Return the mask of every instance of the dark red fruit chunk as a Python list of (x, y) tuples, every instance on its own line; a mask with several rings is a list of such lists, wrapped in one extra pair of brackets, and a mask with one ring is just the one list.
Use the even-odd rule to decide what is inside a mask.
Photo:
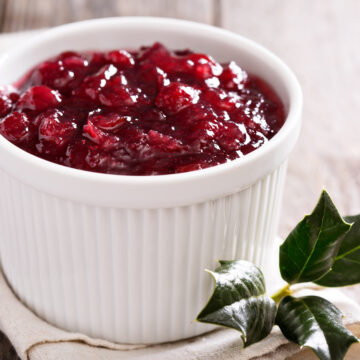
[(58, 56), (42, 63), (32, 71), (27, 82), (27, 86), (41, 85), (45, 85), (58, 90), (68, 91), (78, 86), (88, 69), (89, 61), (85, 58), (87, 57), (71, 51), (62, 53)]
[(37, 146), (38, 152), (45, 154), (57, 154), (63, 150), (76, 133), (77, 129), (77, 124), (70, 118), (64, 115), (64, 112), (57, 110), (53, 110), (40, 114), (36, 122), (39, 123), (38, 136), (40, 142)]
[(120, 145), (120, 141), (118, 137), (114, 135), (108, 133), (102, 130), (98, 127), (93, 124), (89, 119), (87, 123), (83, 128), (83, 136), (87, 138), (93, 142), (94, 144), (98, 145), (101, 150), (108, 151), (113, 150), (119, 147)]
[(131, 67), (135, 65), (135, 61), (131, 54), (128, 51), (124, 50), (114, 50), (109, 52), (105, 55), (105, 59), (107, 60), (116, 66), (121, 67)]
[(221, 65), (209, 55), (185, 50), (171, 51), (159, 42), (150, 46), (134, 50), (116, 49), (104, 52), (64, 52), (38, 65), (13, 87), (0, 87), (0, 133), (12, 142), (30, 153), (52, 162), (79, 169), (104, 173), (127, 175), (154, 175), (178, 173), (203, 169), (239, 158), (258, 148), (273, 137), (283, 125), (285, 119), (284, 108), (274, 91), (261, 79), (248, 74), (233, 61)]
[(159, 133), (158, 131), (150, 130), (148, 134), (148, 140), (150, 147), (154, 148), (157, 152), (167, 153), (180, 152), (185, 152), (187, 147), (182, 144), (182, 143), (175, 139), (169, 136)]
[(18, 100), (19, 96), (16, 91), (12, 86), (8, 86), (6, 87), (0, 87), (0, 118), (5, 116), (10, 113), (13, 107), (14, 103)]
[(94, 75), (86, 78), (80, 88), (80, 95), (84, 96), (89, 98), (101, 106), (110, 107), (122, 107), (126, 106), (130, 107), (132, 106), (146, 104), (147, 100), (140, 88), (132, 87), (129, 82), (124, 73), (120, 72), (114, 65), (110, 64), (103, 67)]
[(131, 117), (130, 116), (122, 115), (113, 112), (101, 114), (95, 112), (89, 115), (88, 120), (93, 124), (99, 128), (106, 131), (115, 130), (122, 126), (125, 123), (131, 121)]
[(12, 109), (12, 102), (8, 96), (0, 93), (0, 117), (2, 117), (8, 114)]
[(200, 91), (181, 83), (175, 82), (168, 86), (164, 86), (159, 92), (155, 101), (155, 104), (166, 113), (170, 115), (175, 114), (179, 112), (187, 107), (191, 106), (192, 104), (196, 104), (199, 100), (199, 95)]
[(26, 143), (30, 138), (30, 122), (26, 114), (18, 112), (13, 112), (0, 121), (0, 133), (6, 138), (10, 141), (16, 144)]
[(58, 106), (61, 102), (62, 98), (59, 92), (55, 90), (53, 90), (46, 86), (34, 86), (22, 94), (19, 99), (16, 106), (17, 110), (23, 110), (25, 109), (37, 111), (43, 111), (49, 108)]
[(202, 54), (189, 54), (186, 58), (190, 68), (195, 76), (201, 79), (205, 79), (220, 75), (222, 71), (222, 68), (220, 64), (216, 63), (214, 59), (209, 56)]
[(231, 61), (227, 66), (225, 66), (219, 78), (221, 84), (225, 89), (234, 90), (239, 90), (243, 89), (249, 79), (248, 78), (248, 74), (238, 66), (235, 62)]

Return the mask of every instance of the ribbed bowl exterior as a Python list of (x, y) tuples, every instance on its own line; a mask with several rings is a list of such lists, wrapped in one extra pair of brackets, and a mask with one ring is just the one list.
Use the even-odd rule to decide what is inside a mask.
[(193, 321), (210, 295), (213, 283), (203, 269), (215, 267), (218, 259), (246, 259), (260, 266), (269, 277), (274, 271), (271, 265), (274, 252), (274, 240), (278, 222), (286, 164), (284, 163), (278, 168), (252, 185), (236, 193), (209, 201), (180, 207), (148, 209), (129, 209), (88, 205), (53, 196), (35, 189), (12, 177), (4, 171), (0, 172), (1, 261), (6, 277), (16, 293), (27, 306), (47, 321), (61, 328), (121, 343), (155, 343), (185, 338), (205, 332), (212, 327)]

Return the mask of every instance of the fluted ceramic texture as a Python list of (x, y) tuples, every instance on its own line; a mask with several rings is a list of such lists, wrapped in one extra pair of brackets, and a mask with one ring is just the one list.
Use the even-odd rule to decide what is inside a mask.
[(209, 326), (192, 322), (211, 294), (212, 282), (203, 269), (215, 267), (218, 259), (246, 259), (260, 265), (268, 275), (272, 275), (273, 243), (277, 227), (286, 164), (282, 166), (255, 184), (237, 193), (203, 203), (180, 207), (136, 210), (90, 206), (55, 197), (31, 188), (2, 171), (0, 175), (1, 212), (0, 216), (1, 226), (0, 250), (3, 269), (10, 284), (21, 299), (34, 311), (49, 322), (67, 330), (83, 332), (91, 336), (124, 343), (153, 343), (181, 339), (207, 331)]

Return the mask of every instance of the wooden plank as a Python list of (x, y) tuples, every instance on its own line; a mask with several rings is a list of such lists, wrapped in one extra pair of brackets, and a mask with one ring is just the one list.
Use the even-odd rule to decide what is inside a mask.
[(115, 4), (119, 15), (124, 15), (131, 16), (135, 15), (150, 16), (164, 16), (184, 19), (202, 22), (210, 24), (214, 22), (214, 9), (216, 0), (138, 0), (134, 1), (122, 0), (117, 0)]
[(186, 19), (209, 23), (216, 21), (215, 17), (214, 9), (220, 0), (109, 0), (0, 0), (0, 12), (2, 9), (0, 28), (3, 32), (8, 32), (53, 26), (69, 22), (99, 17), (120, 16), (134, 16), (138, 15), (147, 16), (166, 16)]
[(5, 8), (6, 4), (6, 0), (0, 0), (0, 32), (2, 31), (3, 25), (5, 18), (5, 13), (6, 9)]
[[(34, 27), (33, 23), (38, 19), (41, 14), (37, 14), (38, 6), (38, 0), (34, 0), (31, 2), (31, 6), (29, 6), (29, 1), (17, 0), (4, 0), (6, 3), (4, 15), (4, 19), (2, 27), (2, 31), (5, 32), (19, 31)], [(47, 8), (48, 3), (44, 1), (44, 6), (40, 9)], [(36, 16), (33, 15), (36, 14)]]
[(71, 20), (72, 21), (82, 20), (101, 17), (106, 17), (117, 16), (115, 4), (116, 0), (101, 0), (103, 1), (95, 0), (70, 0), (69, 3), (73, 16)]
[(304, 98), (303, 124), (300, 139), (290, 159), (288, 177), (285, 190), (283, 214), (280, 231), (283, 236), (299, 221), (305, 212), (311, 210), (323, 186), (326, 187), (343, 213), (355, 214), (360, 212), (360, 174), (359, 170), (360, 152), (359, 138), (360, 130), (360, 122), (358, 118), (360, 111), (360, 93), (358, 83), (360, 76), (360, 49), (355, 39), (360, 39), (360, 28), (358, 19), (360, 12), (360, 2), (356, 0), (347, 0), (345, 5), (343, 0), (314, 0), (310, 2), (302, 0), (268, 0), (264, 1), (242, 0), (223, 0), (221, 22), (224, 27), (247, 36), (263, 44), (276, 53), (294, 70), (303, 88)]

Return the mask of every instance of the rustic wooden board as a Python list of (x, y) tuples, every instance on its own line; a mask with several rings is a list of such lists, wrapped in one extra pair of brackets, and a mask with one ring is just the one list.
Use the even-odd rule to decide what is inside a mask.
[(0, 32), (10, 32), (58, 25), (64, 23), (98, 17), (121, 16), (163, 16), (180, 18), (208, 23), (212, 23), (216, 22), (214, 9), (218, 8), (218, 0), (111, 0), (4, 0), (0, 0)]

